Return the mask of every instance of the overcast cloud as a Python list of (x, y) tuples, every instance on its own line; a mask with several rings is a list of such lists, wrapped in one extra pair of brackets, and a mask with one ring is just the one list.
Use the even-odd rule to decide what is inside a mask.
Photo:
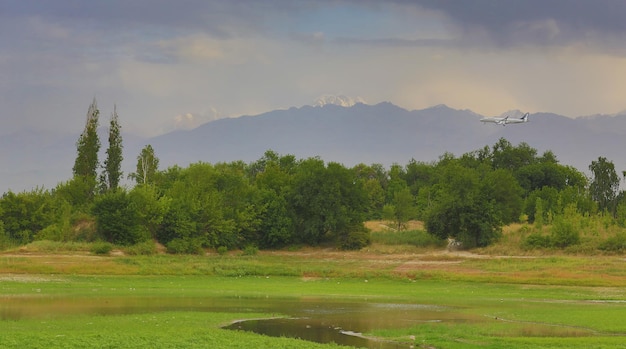
[(110, 0), (106, 1), (60, 0), (50, 1), (0, 0), (0, 136), (28, 126), (66, 132), (81, 131), (88, 105), (96, 97), (103, 115), (108, 116), (116, 103), (124, 129), (150, 136), (184, 125), (190, 127), (214, 118), (260, 113), (274, 109), (311, 104), (318, 96), (332, 94), (359, 97), (372, 104), (386, 100), (408, 109), (420, 109), (443, 103), (458, 109), (469, 109), (484, 115), (497, 115), (512, 109), (534, 112), (552, 112), (574, 117), (598, 113), (615, 113), (626, 109), (622, 91), (626, 90), (626, 2), (619, 0), (489, 0), (303, 1)]

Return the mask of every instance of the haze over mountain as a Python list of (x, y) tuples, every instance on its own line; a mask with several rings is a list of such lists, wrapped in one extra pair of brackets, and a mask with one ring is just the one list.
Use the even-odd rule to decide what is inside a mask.
[[(250, 162), (258, 159), (270, 148), (280, 154), (292, 154), (299, 158), (318, 156), (326, 162), (340, 162), (347, 166), (378, 163), (387, 167), (394, 163), (405, 165), (412, 159), (419, 161), (435, 161), (447, 151), (457, 156), (486, 146), (490, 147), (502, 137), (516, 145), (523, 141), (540, 153), (549, 150), (553, 151), (560, 163), (573, 166), (587, 174), (590, 162), (602, 156), (613, 162), (619, 174), (626, 166), (626, 157), (622, 151), (626, 146), (626, 114), (580, 117), (574, 119), (550, 113), (531, 113), (529, 123), (503, 126), (478, 122), (482, 116), (467, 110), (457, 110), (441, 105), (421, 110), (409, 111), (390, 103), (367, 105), (355, 98), (325, 98), (314, 106), (277, 110), (258, 115), (214, 120), (190, 130), (178, 130), (152, 138), (145, 139), (129, 134), (123, 134), (124, 154), (123, 170), (126, 175), (134, 170), (137, 156), (144, 144), (151, 144), (160, 160), (160, 169), (175, 165), (183, 166), (200, 161), (213, 163), (240, 160)], [(38, 186), (53, 188), (57, 183), (71, 179), (71, 170), (76, 154), (75, 143), (79, 135), (46, 133), (42, 131), (24, 130), (0, 139), (0, 192), (29, 190)], [(101, 138), (102, 154), (108, 145), (104, 133)], [(518, 116), (522, 112), (512, 111), (507, 115)], [(121, 117), (122, 129), (125, 120)]]

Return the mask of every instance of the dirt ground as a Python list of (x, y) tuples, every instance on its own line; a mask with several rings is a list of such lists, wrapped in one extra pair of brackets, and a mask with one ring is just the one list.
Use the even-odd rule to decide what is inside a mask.
[[(369, 221), (365, 222), (365, 226), (373, 232), (384, 231), (395, 231), (396, 229), (394, 226), (393, 222), (383, 221)], [(405, 230), (423, 230), (424, 226), (423, 222), (419, 221), (409, 221), (405, 226)]]

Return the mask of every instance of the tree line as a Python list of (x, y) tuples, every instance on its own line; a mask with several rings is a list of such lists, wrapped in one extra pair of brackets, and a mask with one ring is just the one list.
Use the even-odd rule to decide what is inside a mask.
[(626, 204), (613, 163), (601, 156), (590, 165), (591, 179), (573, 167), (560, 164), (551, 151), (540, 154), (524, 142), (516, 146), (502, 137), (496, 144), (458, 156), (447, 153), (434, 162), (409, 161), (406, 165), (395, 164), (387, 168), (379, 164), (347, 166), (315, 157), (302, 159), (268, 150), (260, 159), (250, 163), (239, 161), (212, 164), (201, 161), (185, 167), (173, 166), (160, 171), (158, 158), (150, 145), (145, 146), (137, 157), (136, 172), (127, 175), (135, 184), (129, 187), (120, 187), (123, 144), (116, 107), (110, 118), (106, 159), (101, 163), (97, 157), (101, 146), (97, 132), (100, 114), (95, 98), (88, 110), (85, 127), (77, 142), (77, 153), (72, 178), (50, 190), (39, 188), (19, 193), (7, 192), (0, 199), (0, 246), (26, 244), (36, 240), (73, 241), (104, 241), (118, 245), (132, 245), (157, 241), (174, 253), (197, 253), (207, 248), (233, 249), (251, 246), (270, 249), (293, 245), (335, 244), (342, 249), (358, 249), (370, 244), (369, 232), (364, 226), (365, 221), (382, 219), (392, 222), (395, 229), (402, 230), (409, 220), (423, 220), (428, 232), (441, 240), (452, 236), (469, 248), (486, 246), (498, 240), (503, 225), (523, 221), (538, 224), (557, 222), (559, 217), (572, 212), (581, 215), (604, 215), (623, 225), (626, 221)]

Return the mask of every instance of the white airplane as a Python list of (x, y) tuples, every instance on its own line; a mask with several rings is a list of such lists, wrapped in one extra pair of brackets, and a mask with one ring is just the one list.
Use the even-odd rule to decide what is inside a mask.
[(495, 123), (499, 125), (506, 126), (506, 124), (524, 123), (529, 121), (528, 117), (530, 113), (526, 113), (520, 118), (511, 118), (508, 116), (502, 118), (490, 117), (480, 119), (481, 122), (486, 123), (486, 122)]

